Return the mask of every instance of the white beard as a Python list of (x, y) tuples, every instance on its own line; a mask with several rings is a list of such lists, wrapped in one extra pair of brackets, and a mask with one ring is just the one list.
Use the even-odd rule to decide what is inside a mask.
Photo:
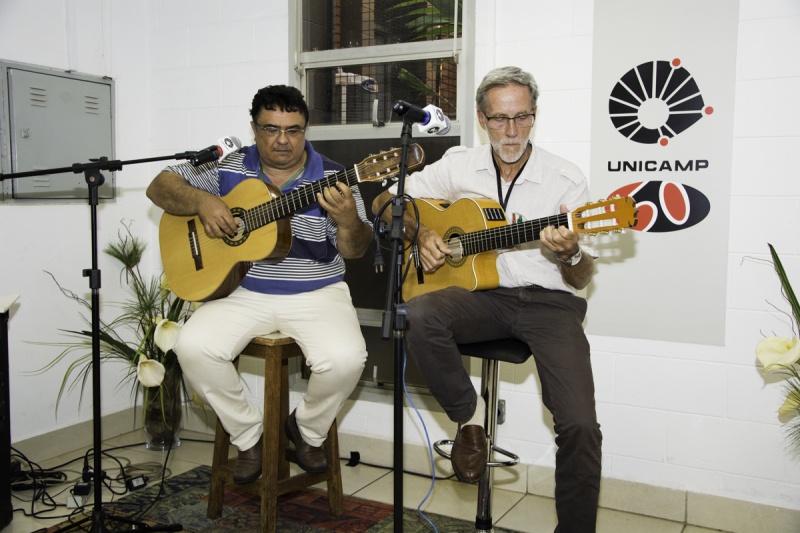
[(489, 141), (495, 154), (497, 154), (502, 161), (507, 164), (514, 164), (522, 157), (527, 149), (528, 143), (526, 139), (526, 142), (520, 146), (516, 147), (512, 150), (510, 146), (501, 144), (499, 141)]

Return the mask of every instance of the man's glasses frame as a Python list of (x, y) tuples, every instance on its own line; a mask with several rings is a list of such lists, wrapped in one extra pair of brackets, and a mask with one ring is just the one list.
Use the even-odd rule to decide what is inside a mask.
[(507, 128), (509, 123), (513, 120), (517, 128), (527, 128), (532, 127), (535, 118), (535, 113), (530, 113), (520, 114), (513, 117), (501, 116), (489, 116), (482, 112), (482, 113), (486, 119), (488, 127), (495, 130), (503, 130)]
[(284, 133), (289, 138), (296, 139), (301, 137), (305, 132), (305, 128), (291, 127), (285, 129), (272, 125), (261, 125), (254, 122), (254, 124), (258, 131), (269, 137), (276, 137)]

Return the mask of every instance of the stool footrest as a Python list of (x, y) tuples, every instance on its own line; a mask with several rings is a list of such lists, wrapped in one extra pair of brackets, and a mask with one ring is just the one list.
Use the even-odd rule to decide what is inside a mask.
[[(519, 463), (519, 456), (511, 452), (492, 444), (491, 447), (491, 454), (499, 454), (508, 458), (508, 460), (502, 461), (487, 461), (487, 467), (499, 467), (514, 466)], [(435, 442), (433, 446), (435, 451), (441, 456), (447, 459), (451, 459), (451, 453), (443, 447), (450, 447), (454, 444), (454, 440), (441, 440)]]

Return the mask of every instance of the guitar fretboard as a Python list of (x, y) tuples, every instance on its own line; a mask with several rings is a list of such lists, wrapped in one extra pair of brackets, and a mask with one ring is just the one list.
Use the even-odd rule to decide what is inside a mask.
[(247, 210), (243, 217), (247, 230), (251, 231), (272, 223), (316, 202), (316, 195), (326, 188), (334, 185), (338, 182), (342, 182), (350, 186), (357, 183), (360, 169), (364, 165), (356, 165), (353, 169), (349, 169), (327, 176), (320, 180), (309, 183), (285, 195), (276, 198)]
[(514, 224), (467, 233), (459, 237), (463, 250), (463, 255), (471, 255), (492, 250), (512, 247), (519, 244), (538, 240), (542, 229), (548, 226), (560, 227), (569, 225), (569, 213), (567, 213)]

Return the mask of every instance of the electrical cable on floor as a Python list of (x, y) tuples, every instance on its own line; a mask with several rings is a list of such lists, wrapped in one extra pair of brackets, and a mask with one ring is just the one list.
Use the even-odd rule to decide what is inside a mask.
[[(12, 459), (17, 460), (20, 468), (11, 473), (11, 489), (16, 500), (26, 503), (30, 503), (30, 512), (23, 507), (13, 509), (13, 512), (19, 512), (28, 517), (43, 519), (58, 519), (69, 518), (73, 513), (62, 515), (45, 515), (59, 508), (65, 508), (67, 505), (57, 503), (55, 498), (69, 490), (69, 485), (51, 495), (52, 489), (59, 485), (70, 483), (66, 473), (58, 469), (61, 466), (51, 469), (44, 469), (38, 464), (30, 460), (20, 451), (12, 447)], [(29, 499), (19, 494), (27, 491), (32, 491)], [(37, 512), (36, 507), (37, 503), (46, 508)], [(79, 477), (79, 473), (74, 471), (76, 482)]]
[[(44, 469), (38, 464), (30, 460), (18, 450), (12, 447), (12, 465), (16, 464), (20, 466), (11, 472), (11, 487), (14, 499), (31, 505), (29, 509), (24, 507), (14, 508), (12, 512), (20, 512), (28, 517), (49, 520), (71, 520), (84, 511), (85, 505), (80, 502), (80, 496), (89, 499), (86, 495), (73, 494), (78, 484), (89, 484), (94, 475), (89, 463), (94, 448), (89, 448), (85, 453), (49, 469)], [(138, 504), (140, 516), (144, 516), (163, 495), (164, 481), (173, 474), (167, 466), (171, 450), (168, 449), (163, 465), (159, 462), (150, 462), (133, 464), (125, 457), (126, 465), (108, 451), (143, 446), (143, 442), (130, 444), (118, 446), (102, 451), (103, 455), (109, 458), (116, 463), (120, 473), (112, 477), (105, 470), (101, 472), (103, 485), (112, 495), (112, 501), (107, 502), (109, 511), (118, 506), (124, 506), (127, 502), (113, 501), (113, 497), (124, 495), (131, 491), (145, 485), (147, 479), (161, 477), (161, 486), (152, 503), (145, 510)], [(83, 469), (63, 470), (66, 466), (81, 461), (83, 462)], [(49, 514), (58, 509), (70, 509), (69, 514)], [(64, 502), (58, 503), (64, 494), (68, 494), (67, 502), (72, 501), (73, 507)], [(28, 491), (33, 491), (29, 497), (19, 494)], [(145, 480), (142, 484), (131, 483), (132, 480), (137, 481)], [(123, 490), (119, 489), (114, 483), (122, 484)], [(197, 440), (197, 442), (214, 443), (207, 440)]]
[(420, 502), (417, 508), (418, 514), (438, 533), (438, 530), (435, 525), (424, 513), (421, 508), (424, 503), (428, 500), (433, 491), (436, 478), (435, 471), (435, 467), (430, 439), (425, 422), (407, 390), (405, 376), (407, 357), (404, 342), (403, 347), (403, 371), (402, 382), (405, 395), (423, 427), (428, 448), (431, 471), (431, 483), (428, 492)]

